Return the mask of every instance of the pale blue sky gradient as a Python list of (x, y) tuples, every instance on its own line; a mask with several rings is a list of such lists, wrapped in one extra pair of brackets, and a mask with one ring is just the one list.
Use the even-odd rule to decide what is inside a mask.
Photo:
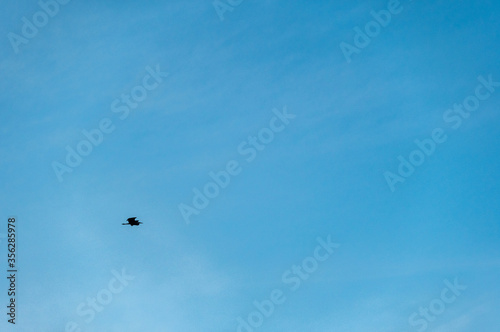
[[(429, 326), (429, 331), (496, 331), (500, 323), (499, 174), (500, 88), (456, 131), (444, 123), (442, 113), (474, 92), (480, 74), (500, 81), (499, 56), (500, 3), (496, 1), (401, 1), (404, 10), (348, 64), (338, 44), (353, 41), (355, 27), (371, 21), (370, 11), (385, 9), (388, 1), (244, 1), (220, 21), (210, 1), (71, 1), (16, 54), (7, 37), (8, 32), (20, 33), (23, 16), (30, 17), (39, 9), (36, 1), (6, 1), (0, 13), (0, 169), (2, 176), (0, 232), (4, 232), (8, 215), (18, 217), (19, 265), (18, 323), (15, 330), (8, 325), (2, 308), (0, 331), (63, 332), (68, 321), (76, 321), (84, 331), (141, 331), (206, 332), (237, 331), (237, 318), (253, 311), (252, 301), (265, 299), (274, 288), (284, 288), (281, 274), (313, 253), (317, 238), (330, 236), (342, 246), (274, 312), (257, 331), (366, 332), (416, 332), (408, 323), (408, 316), (440, 295), (444, 280), (457, 278), (469, 288)], [(190, 203), (193, 187), (201, 188), (209, 179), (208, 172), (221, 170), (232, 159), (242, 161), (243, 171), (187, 226), (178, 210), (179, 203)], [(413, 140), (427, 138), (435, 127), (443, 127), (450, 138), (392, 194), (384, 178), (384, 172), (397, 170), (399, 155), (407, 156), (415, 147)], [(117, 128), (60, 184), (50, 164), (64, 161), (67, 144), (73, 147), (84, 138), (80, 131), (93, 129), (107, 116)], [(123, 122), (110, 109), (111, 102), (142, 82), (147, 67), (158, 65), (171, 75)], [(296, 118), (249, 164), (237, 153), (237, 145), (269, 124), (273, 109), (286, 107)], [(125, 269), (136, 278), (88, 325), (76, 313), (76, 306), (108, 285), (113, 270)], [(145, 222), (138, 228), (120, 226), (131, 215)], [(2, 277), (0, 288), (3, 309), (7, 280)], [(5, 271), (5, 243), (2, 238), (1, 269)]]

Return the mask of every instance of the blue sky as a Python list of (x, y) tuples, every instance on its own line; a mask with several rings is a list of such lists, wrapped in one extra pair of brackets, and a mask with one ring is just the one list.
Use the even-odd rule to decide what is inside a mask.
[[(500, 4), (495, 1), (400, 1), (401, 10), (348, 64), (339, 44), (354, 44), (355, 31), (373, 20), (370, 11), (387, 10), (389, 1), (243, 1), (220, 19), (211, 1), (71, 1), (60, 9), (16, 54), (7, 34), (22, 35), (23, 17), (30, 19), (41, 9), (35, 0), (4, 3), (1, 13), (0, 66), (0, 168), (4, 187), (0, 192), (3, 235), (9, 215), (18, 218), (18, 315), (15, 329), (5, 321), (7, 279), (1, 278), (2, 331), (66, 331), (68, 322), (75, 322), (82, 331), (238, 331), (238, 317), (246, 318), (256, 309), (252, 302), (266, 300), (274, 289), (283, 289), (286, 299), (255, 331), (411, 332), (423, 329), (423, 323), (412, 327), (408, 317), (440, 297), (446, 281), (457, 280), (468, 288), (425, 328), (429, 331), (493, 331), (499, 324), (500, 269), (498, 184), (500, 88), (494, 92), (455, 130), (442, 117), (446, 111), (475, 93), (479, 76), (498, 82)], [(210, 181), (209, 172), (223, 171), (229, 161), (236, 160), (242, 171), (186, 225), (178, 204), (192, 205), (193, 188), (201, 189)], [(414, 141), (428, 139), (435, 128), (442, 128), (448, 138), (392, 193), (383, 174), (397, 173), (400, 155), (406, 158), (417, 148)], [(67, 145), (75, 149), (84, 138), (81, 130), (95, 130), (106, 117), (115, 128), (60, 182), (53, 168), (53, 162), (65, 163)], [(284, 273), (314, 254), (318, 239), (329, 237), (340, 246), (294, 291), (281, 279)], [(111, 108), (113, 101), (141, 85), (150, 68), (158, 67), (169, 75), (123, 120)], [(108, 287), (116, 272), (124, 269), (134, 277), (90, 323), (77, 313), (77, 307)], [(238, 146), (267, 127), (277, 111), (296, 115), (250, 163), (238, 151)], [(133, 215), (145, 223), (139, 227), (127, 227), (120, 224)], [(2, 251), (2, 276), (6, 269), (6, 240), (0, 236)]]

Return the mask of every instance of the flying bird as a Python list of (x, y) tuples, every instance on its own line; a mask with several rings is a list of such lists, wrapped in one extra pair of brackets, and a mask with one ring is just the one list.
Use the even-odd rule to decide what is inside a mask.
[(128, 223), (122, 223), (122, 225), (138, 226), (140, 226), (138, 225), (143, 223), (138, 221), (136, 217), (132, 217), (134, 218), (129, 218), (127, 219)]

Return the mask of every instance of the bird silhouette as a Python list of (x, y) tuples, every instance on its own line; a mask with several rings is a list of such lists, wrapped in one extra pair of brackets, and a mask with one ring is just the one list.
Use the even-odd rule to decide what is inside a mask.
[(138, 221), (136, 217), (132, 217), (134, 218), (129, 218), (127, 219), (128, 223), (122, 223), (122, 225), (138, 226), (140, 226), (138, 225), (143, 223)]

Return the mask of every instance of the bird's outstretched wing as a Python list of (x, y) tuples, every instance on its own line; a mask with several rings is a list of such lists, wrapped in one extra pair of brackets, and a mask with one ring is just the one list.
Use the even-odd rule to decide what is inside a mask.
[(136, 222), (136, 220), (137, 222), (136, 217), (132, 217), (134, 218), (129, 218), (126, 220), (130, 223)]

